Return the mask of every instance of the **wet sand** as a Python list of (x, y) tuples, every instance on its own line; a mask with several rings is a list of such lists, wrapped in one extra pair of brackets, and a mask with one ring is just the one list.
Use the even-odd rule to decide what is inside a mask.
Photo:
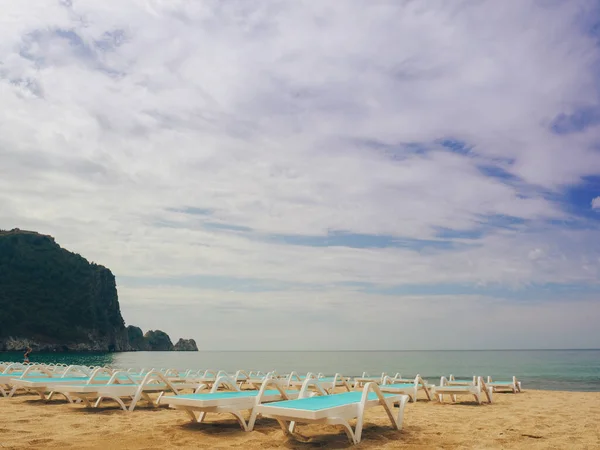
[[(68, 448), (79, 449), (158, 449), (193, 448), (229, 449), (300, 448), (345, 448), (351, 445), (340, 427), (299, 424), (297, 438), (286, 439), (274, 419), (260, 419), (254, 432), (244, 433), (230, 415), (209, 415), (205, 424), (192, 424), (184, 412), (165, 408), (151, 409), (141, 404), (132, 414), (121, 411), (114, 403), (106, 402), (106, 407), (96, 410), (89, 410), (80, 405), (71, 405), (62, 400), (43, 401), (31, 395), (21, 395), (11, 399), (0, 398), (0, 449)], [(403, 431), (393, 431), (383, 410), (379, 407), (368, 411), (362, 441), (356, 448), (486, 449), (491, 448), (515, 449), (519, 448), (538, 449), (595, 449), (600, 448), (600, 393), (556, 392), (527, 390), (520, 394), (495, 394), (493, 405), (477, 405), (467, 401), (455, 404), (420, 401), (406, 405)]]

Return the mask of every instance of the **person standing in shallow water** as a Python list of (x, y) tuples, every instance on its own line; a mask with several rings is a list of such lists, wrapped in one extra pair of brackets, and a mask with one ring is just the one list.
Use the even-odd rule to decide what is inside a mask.
[(29, 356), (32, 351), (31, 347), (27, 347), (27, 348), (24, 354), (24, 363), (29, 363)]

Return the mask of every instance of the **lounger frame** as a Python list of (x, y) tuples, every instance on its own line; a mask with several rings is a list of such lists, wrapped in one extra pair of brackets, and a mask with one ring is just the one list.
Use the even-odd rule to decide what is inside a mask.
[[(314, 411), (310, 410), (278, 407), (277, 402), (269, 404), (257, 405), (252, 412), (250, 423), (254, 422), (259, 415), (277, 420), (285, 435), (293, 436), (297, 422), (308, 423), (315, 423), (342, 426), (350, 442), (356, 445), (361, 441), (365, 413), (367, 409), (377, 406), (383, 406), (394, 429), (400, 430), (402, 425), (404, 409), (409, 397), (401, 394), (385, 396), (375, 382), (369, 382), (363, 387), (361, 401)], [(307, 379), (302, 387), (299, 398), (306, 398), (309, 392), (308, 387), (312, 384), (321, 395), (326, 395), (324, 389), (319, 386), (319, 381), (314, 379)], [(399, 404), (398, 414), (394, 414), (393, 408), (395, 403)], [(377, 399), (369, 399), (370, 392), (376, 393)], [(354, 428), (350, 424), (351, 419), (356, 419), (356, 424)]]

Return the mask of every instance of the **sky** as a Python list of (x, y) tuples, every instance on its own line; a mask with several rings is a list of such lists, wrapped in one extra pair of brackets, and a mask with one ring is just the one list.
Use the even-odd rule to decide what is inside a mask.
[(194, 338), (203, 350), (294, 350), (600, 348), (600, 2), (588, 0), (338, 1), (30, 0), (26, 2), (0, 0), (0, 229), (25, 228), (54, 236), (60, 245), (112, 270), (116, 277), (121, 308), (126, 324), (167, 331), (173, 339)]

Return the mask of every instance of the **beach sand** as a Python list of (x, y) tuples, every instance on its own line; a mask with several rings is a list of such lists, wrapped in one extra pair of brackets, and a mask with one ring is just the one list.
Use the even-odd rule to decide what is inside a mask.
[[(345, 434), (340, 427), (312, 425), (299, 425), (298, 431), (302, 438), (287, 440), (274, 420), (260, 419), (254, 432), (245, 433), (230, 415), (209, 415), (205, 424), (192, 424), (184, 412), (164, 408), (150, 409), (142, 405), (132, 413), (125, 413), (107, 401), (107, 407), (97, 410), (86, 409), (81, 405), (70, 405), (60, 400), (45, 402), (31, 395), (21, 395), (11, 399), (0, 398), (0, 449), (43, 448), (104, 449), (169, 449), (173, 448), (250, 449), (279, 448), (345, 448), (350, 446)], [(457, 404), (420, 401), (406, 405), (403, 431), (392, 431), (382, 407), (369, 410), (366, 419), (362, 442), (354, 448), (402, 448), (487, 449), (491, 448), (566, 449), (600, 449), (600, 393), (555, 392), (527, 390), (520, 394), (496, 394), (492, 405), (477, 405), (467, 401)]]

